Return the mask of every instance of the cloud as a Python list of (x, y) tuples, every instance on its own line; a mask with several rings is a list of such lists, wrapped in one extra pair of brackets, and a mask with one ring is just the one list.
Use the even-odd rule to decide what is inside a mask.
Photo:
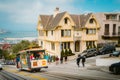
[(53, 12), (55, 8), (56, 7), (60, 7), (61, 12), (62, 11), (66, 11), (67, 10), (71, 12), (76, 9), (72, 4), (72, 2), (75, 0), (68, 0), (70, 1), (66, 0), (27, 0), (23, 1), (19, 0), (11, 0), (11, 2), (8, 0), (7, 1), (9, 2), (0, 2), (0, 11), (7, 13), (10, 16), (8, 16), (10, 21), (14, 23), (27, 24), (33, 24), (37, 23), (37, 21), (39, 14), (53, 14)]

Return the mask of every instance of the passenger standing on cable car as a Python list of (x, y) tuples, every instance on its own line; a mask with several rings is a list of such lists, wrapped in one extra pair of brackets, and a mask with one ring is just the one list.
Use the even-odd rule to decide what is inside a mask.
[(33, 54), (30, 55), (30, 60), (33, 60), (34, 58)]
[(20, 54), (17, 54), (16, 59), (16, 66), (19, 70), (20, 66), (21, 68), (20, 63)]

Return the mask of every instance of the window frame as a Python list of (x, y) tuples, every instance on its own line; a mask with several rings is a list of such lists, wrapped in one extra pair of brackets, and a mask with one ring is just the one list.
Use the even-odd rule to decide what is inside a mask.
[(71, 37), (71, 29), (63, 29), (65, 30), (61, 30), (61, 37)]
[(86, 34), (96, 34), (96, 29), (95, 28), (91, 29), (93, 28), (89, 29), (86, 29)]
[(55, 50), (55, 43), (53, 42), (51, 42), (51, 50)]

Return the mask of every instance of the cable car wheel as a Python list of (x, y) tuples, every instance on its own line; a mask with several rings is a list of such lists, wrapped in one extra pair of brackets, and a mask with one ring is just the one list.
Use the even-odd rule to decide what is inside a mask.
[(42, 69), (40, 68), (36, 68), (38, 69), (31, 69), (30, 72), (38, 72)]

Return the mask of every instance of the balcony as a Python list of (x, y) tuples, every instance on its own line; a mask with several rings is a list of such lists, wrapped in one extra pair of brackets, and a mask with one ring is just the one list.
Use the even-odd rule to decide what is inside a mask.
[(112, 35), (116, 35), (115, 31), (114, 33), (113, 31)]
[(112, 33), (112, 35), (111, 35), (108, 33), (103, 33), (105, 34), (101, 36), (103, 37), (101, 38), (106, 39), (118, 40), (119, 37), (120, 39), (120, 32), (116, 33)]

